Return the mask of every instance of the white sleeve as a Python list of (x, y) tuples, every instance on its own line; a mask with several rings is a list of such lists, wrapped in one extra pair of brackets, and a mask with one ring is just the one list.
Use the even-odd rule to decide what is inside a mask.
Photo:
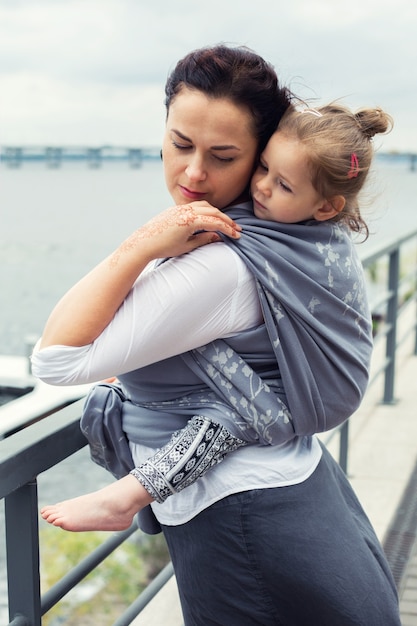
[(35, 376), (50, 384), (69, 385), (89, 383), (137, 369), (206, 344), (215, 339), (230, 336), (259, 324), (262, 316), (254, 278), (238, 255), (228, 246), (221, 242), (201, 247), (186, 255), (171, 259), (141, 275), (109, 325), (93, 343), (82, 347), (50, 346), (40, 350), (37, 346), (32, 356), (32, 371)]

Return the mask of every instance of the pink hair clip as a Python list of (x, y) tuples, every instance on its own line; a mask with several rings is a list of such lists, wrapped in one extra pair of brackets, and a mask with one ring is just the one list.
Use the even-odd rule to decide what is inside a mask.
[(351, 156), (351, 160), (350, 164), (351, 166), (349, 171), (347, 175), (349, 179), (357, 177), (360, 170), (359, 169), (359, 164), (358, 159), (356, 153), (352, 153)]

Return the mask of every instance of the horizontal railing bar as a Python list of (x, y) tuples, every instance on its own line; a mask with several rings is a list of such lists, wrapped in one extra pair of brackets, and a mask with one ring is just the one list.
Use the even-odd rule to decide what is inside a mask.
[(172, 563), (170, 561), (163, 569), (122, 615), (114, 622), (113, 626), (129, 626), (132, 622), (162, 588), (174, 574)]
[(42, 595), (41, 602), (41, 612), (43, 616), (48, 611), (77, 584), (81, 581), (102, 562), (120, 545), (134, 533), (138, 531), (137, 524), (132, 524), (130, 528), (124, 531), (118, 532), (106, 540), (76, 566), (50, 589)]
[(409, 329), (405, 330), (399, 339), (397, 339), (397, 348), (403, 345), (409, 338), (411, 334), (415, 332), (417, 328), (417, 324), (414, 324), (416, 325), (410, 327)]
[(388, 244), (384, 243), (374, 246), (370, 249), (362, 250), (358, 246), (358, 251), (361, 259), (362, 265), (366, 268), (371, 265), (382, 256), (387, 255), (401, 247), (406, 242), (417, 236), (417, 228), (415, 230), (408, 234), (398, 238)]
[(416, 279), (416, 273), (417, 271), (415, 266), (412, 270), (411, 270), (406, 274), (401, 277), (399, 284), (402, 286), (409, 283), (414, 283)]
[(79, 422), (84, 400), (80, 400), (59, 411), (23, 429), (12, 436), (0, 441), (0, 499), (27, 483), (44, 471), (50, 468), (87, 445), (87, 441), (82, 434), (79, 427)]
[(31, 622), (24, 616), (22, 615), (16, 615), (11, 622), (10, 621), (8, 626), (32, 626)]
[(392, 329), (392, 324), (391, 324), (384, 322), (381, 328), (379, 329), (378, 330), (377, 334), (374, 338), (374, 346), (384, 338), (385, 338)]
[[(392, 324), (384, 322), (379, 330), (374, 338), (374, 346), (384, 339), (392, 329)], [(397, 310), (397, 320), (399, 320), (410, 306), (414, 304), (414, 300), (415, 299), (411, 298), (404, 302)], [(415, 325), (411, 325), (410, 332), (413, 332), (414, 326)], [(397, 340), (397, 347), (399, 344)]]
[(397, 318), (399, 318), (405, 313), (407, 309), (415, 303), (416, 299), (413, 297), (414, 298), (409, 298), (403, 302), (402, 303), (398, 309), (397, 314)]
[(377, 298), (372, 300), (370, 303), (370, 310), (374, 312), (383, 305), (389, 302), (389, 301), (393, 296), (394, 294), (392, 290), (386, 290)]

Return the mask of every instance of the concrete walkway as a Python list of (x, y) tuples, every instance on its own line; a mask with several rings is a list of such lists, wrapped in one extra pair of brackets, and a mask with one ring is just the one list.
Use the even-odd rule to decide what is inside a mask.
[(400, 587), (400, 606), (402, 622), (402, 626), (416, 626), (417, 622), (417, 552), (416, 545), (414, 545), (413, 553), (408, 563), (408, 565)]
[(392, 405), (374, 404), (375, 392), (371, 393), (358, 413), (351, 418), (348, 469), (348, 476), (384, 547), (399, 590), (401, 616), (403, 626), (417, 626), (417, 356), (410, 356), (397, 368), (396, 385), (396, 403)]

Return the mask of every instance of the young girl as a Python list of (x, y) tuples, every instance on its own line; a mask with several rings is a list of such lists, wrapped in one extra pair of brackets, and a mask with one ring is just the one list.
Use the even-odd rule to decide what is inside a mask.
[[(251, 182), (253, 212), (260, 220), (280, 223), (277, 235), (283, 249), (278, 264), (269, 266), (274, 282), (278, 284), (278, 303), (283, 317), (300, 316), (299, 303), (294, 304), (291, 299), (296, 277), (284, 281), (285, 272), (299, 272), (298, 283), (306, 270), (315, 281), (314, 266), (318, 263), (326, 265), (326, 284), (320, 284), (328, 296), (335, 297), (342, 304), (332, 316), (319, 297), (310, 294), (308, 307), (313, 321), (307, 321), (313, 328), (318, 316), (328, 332), (334, 334), (334, 344), (344, 336), (350, 346), (345, 355), (339, 350), (337, 370), (344, 371), (343, 359), (350, 360), (356, 343), (358, 363), (370, 350), (369, 328), (365, 327), (367, 312), (362, 293), (356, 292), (354, 287), (358, 263), (348, 232), (369, 234), (359, 209), (358, 196), (366, 180), (373, 156), (372, 136), (390, 130), (391, 118), (380, 109), (363, 109), (355, 113), (338, 104), (330, 104), (316, 109), (289, 109), (265, 148)], [(209, 414), (202, 405), (202, 414), (193, 417), (186, 428), (175, 433), (167, 445), (125, 477), (99, 491), (43, 508), (41, 514), (45, 521), (68, 530), (119, 530), (129, 526), (136, 512), (153, 501), (164, 502), (168, 496), (189, 486), (233, 450), (249, 444), (274, 445), (296, 437), (313, 434), (311, 426), (302, 419), (306, 410), (305, 395), (296, 376), (296, 366), (288, 365), (288, 354), (297, 354), (296, 342), (277, 330), (277, 355), (281, 375), (277, 385), (269, 373), (256, 378), (250, 365), (244, 363), (249, 388), (234, 378), (232, 363), (237, 357), (230, 342), (222, 354), (217, 341), (211, 347), (192, 351), (186, 361), (222, 395), (229, 408), (222, 407), (221, 418), (216, 418), (216, 408)], [(366, 387), (367, 376), (366, 357), (361, 372), (344, 381), (345, 372), (338, 380), (332, 359), (327, 355), (328, 361), (325, 365), (332, 377), (318, 383), (332, 388), (328, 397), (323, 386), (316, 392), (323, 406), (318, 414), (315, 433), (333, 428), (350, 416), (343, 412), (345, 392), (342, 385), (349, 385), (349, 393), (356, 393), (358, 406)], [(251, 238), (258, 244), (259, 225), (245, 207), (229, 210), (227, 214), (243, 228), (238, 239), (223, 239), (246, 260), (260, 282), (264, 281), (265, 267), (257, 268)], [(359, 332), (353, 343), (346, 337), (342, 325), (344, 308), (353, 307)], [(164, 219), (192, 216), (196, 206), (192, 204), (169, 209)], [(337, 274), (338, 256), (336, 241), (347, 245), (348, 253), (343, 261), (349, 273)], [(308, 355), (310, 346), (301, 343), (300, 352)], [(286, 340), (290, 344), (283, 360), (281, 352)], [(306, 367), (310, 358), (300, 357), (301, 367)], [(223, 391), (229, 387), (235, 389), (233, 398)], [(264, 317), (268, 318), (268, 306), (263, 304)], [(265, 223), (261, 235), (273, 225)], [(297, 404), (297, 395), (303, 395), (303, 403)], [(271, 287), (270, 281), (264, 296), (268, 297)], [(322, 342), (320, 329), (318, 343)]]

